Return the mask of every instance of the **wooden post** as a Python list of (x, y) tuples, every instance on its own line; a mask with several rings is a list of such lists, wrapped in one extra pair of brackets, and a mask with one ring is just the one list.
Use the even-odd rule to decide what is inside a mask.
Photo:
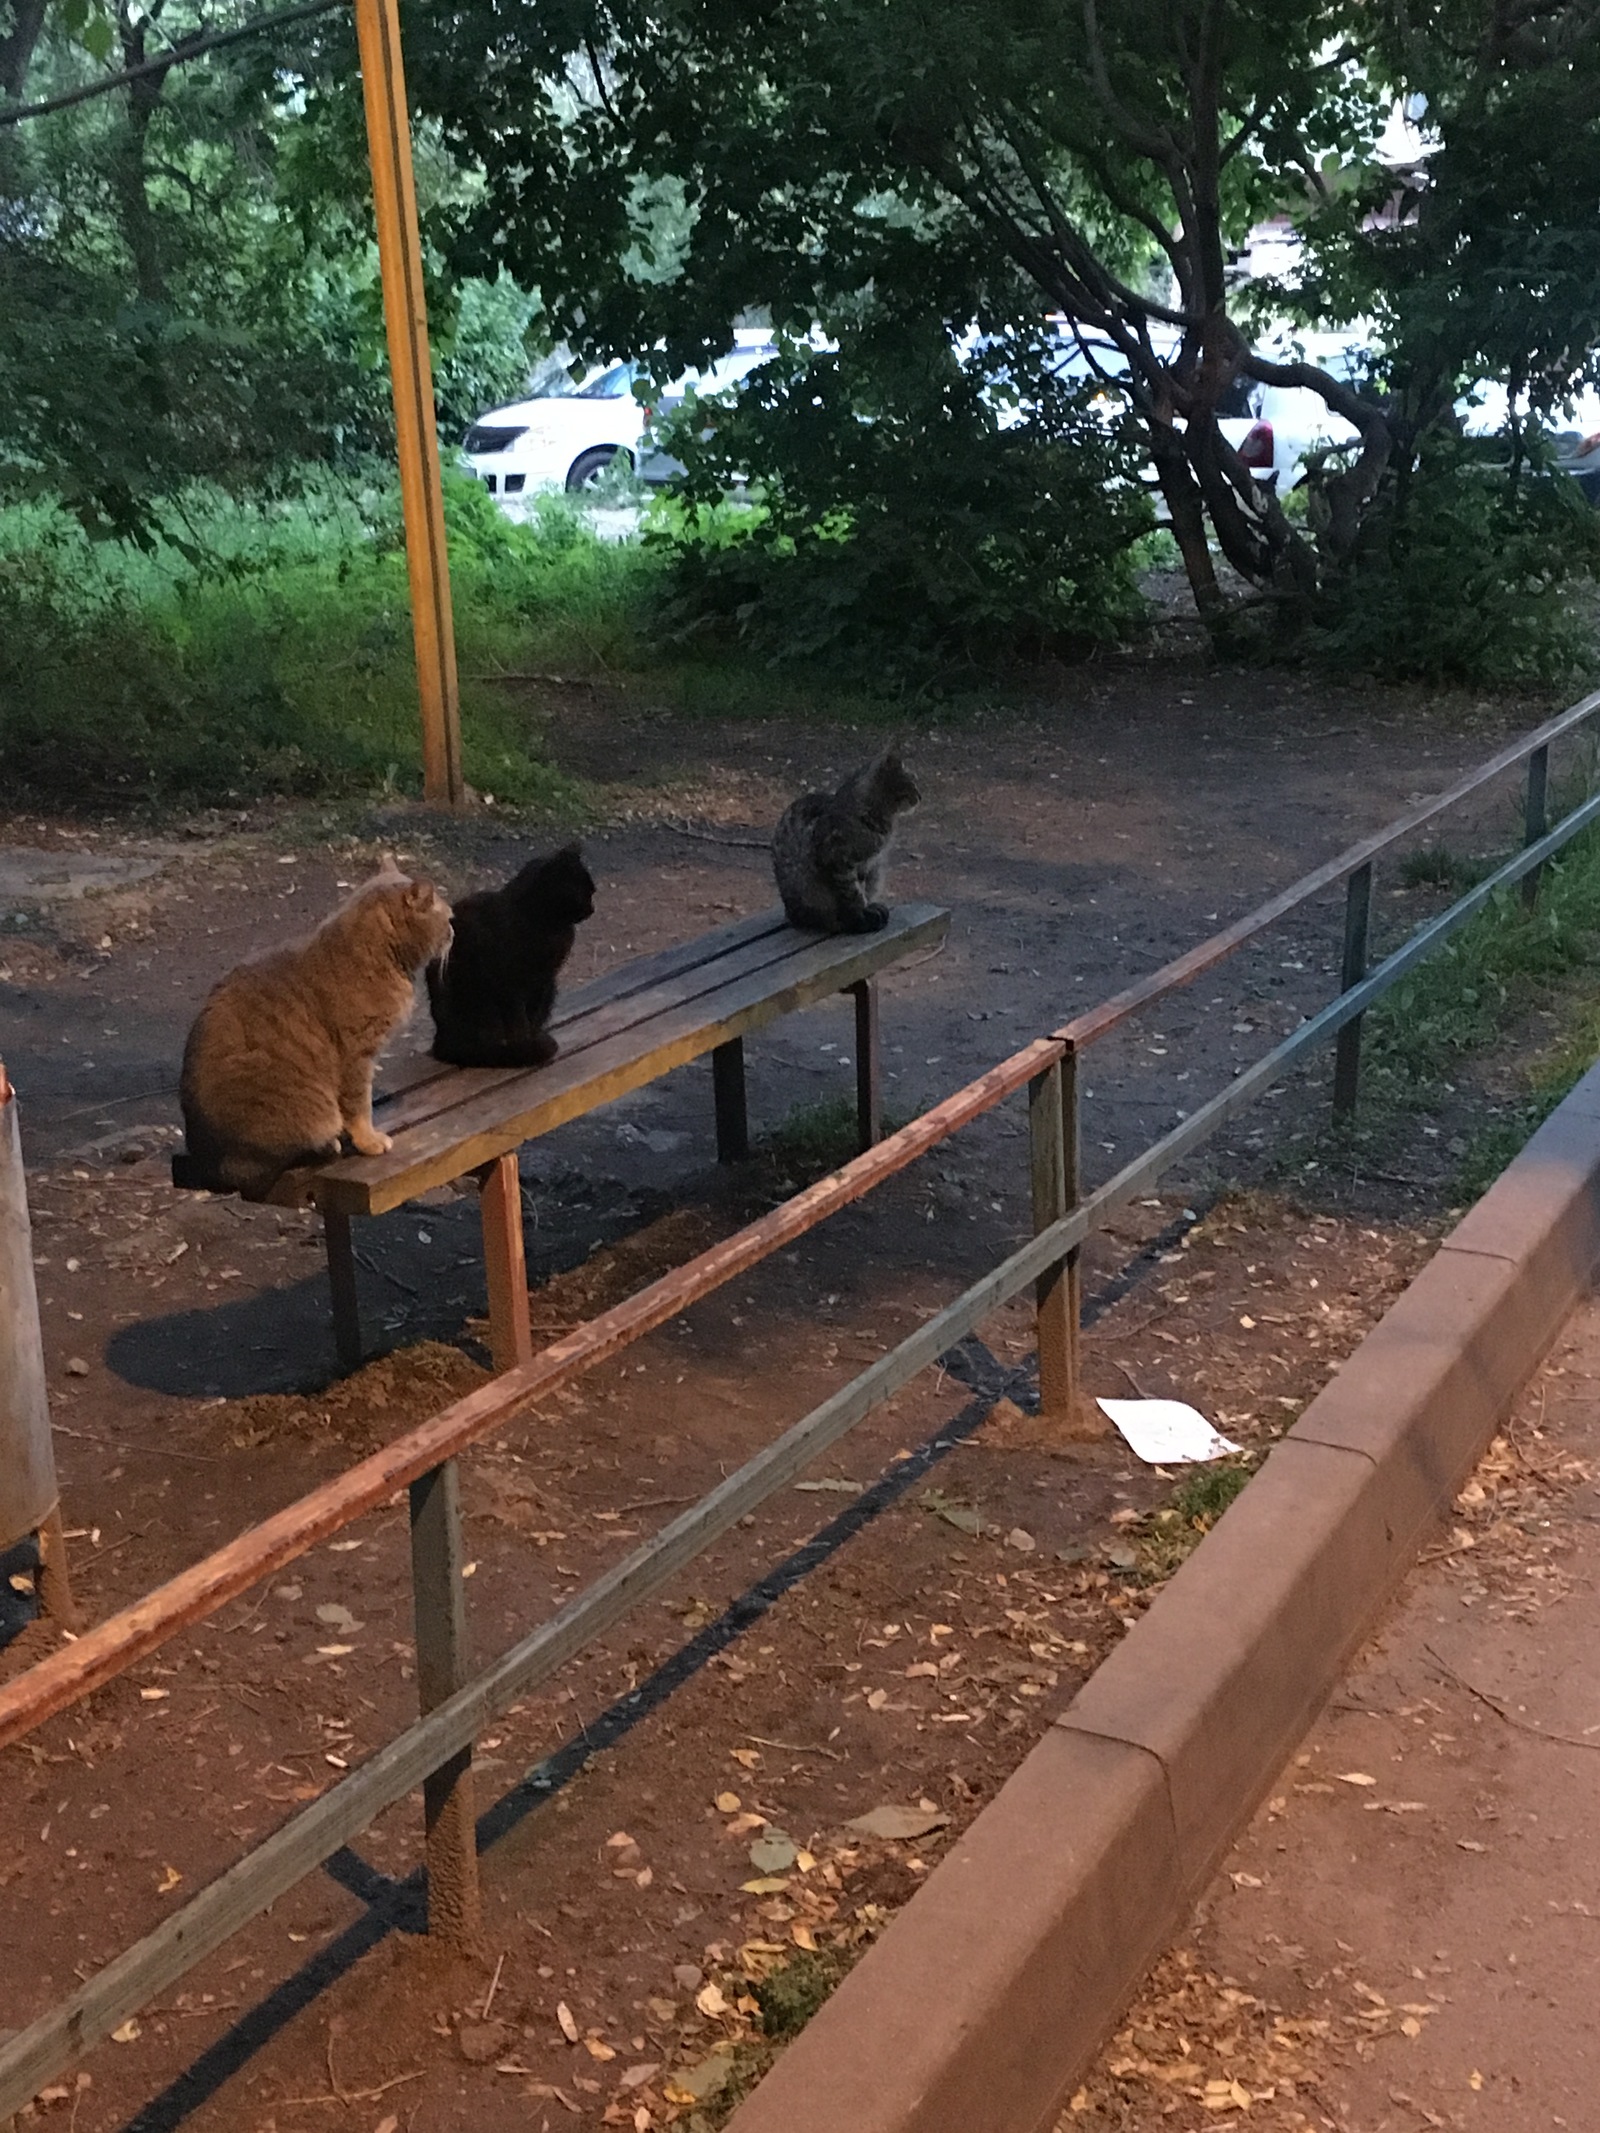
[[(1341, 991), (1347, 991), (1367, 976), (1373, 872), (1370, 861), (1355, 869), (1348, 880)], [(1332, 1106), (1335, 1118), (1347, 1117), (1354, 1111), (1358, 1103), (1363, 1017), (1355, 1016), (1337, 1033)]]
[(712, 1049), (712, 1065), (718, 1160), (725, 1163), (745, 1160), (749, 1154), (749, 1134), (743, 1039), (734, 1038)]
[(855, 1060), (857, 1095), (859, 1151), (864, 1153), (882, 1138), (882, 1071), (878, 995), (875, 980), (865, 979), (850, 986), (855, 1012)]
[[(1062, 1060), (1032, 1079), (1029, 1092), (1032, 1209), (1035, 1233), (1069, 1213), (1080, 1198), (1076, 1052), (1069, 1047)], [(1079, 1424), (1081, 1279), (1078, 1248), (1040, 1275), (1035, 1287), (1041, 1415)]]
[(76, 1625), (59, 1504), (33, 1260), (31, 1228), (14, 1090), (0, 1060), (0, 1550), (36, 1534), (41, 1558), (34, 1586), (41, 1610), (67, 1629)]
[[(410, 1484), (413, 1593), (419, 1710), (425, 1716), (467, 1682), (469, 1667), (457, 1461), (452, 1457)], [(428, 1931), (444, 1942), (468, 1952), (477, 1946), (481, 1929), (481, 1899), (478, 1868), (471, 1743), (448, 1758), (424, 1780)]]
[(329, 1277), (336, 1355), (340, 1370), (349, 1373), (359, 1368), (364, 1360), (350, 1216), (333, 1210), (324, 1210), (322, 1216)]
[(522, 1214), (520, 1174), (517, 1152), (511, 1150), (480, 1172), (480, 1210), (488, 1301), (491, 1355), (495, 1371), (501, 1373), (531, 1361), (533, 1355)]
[(464, 800), (455, 644), (420, 243), (396, 0), (353, 0), (363, 86), (385, 322), (390, 361), (422, 727), (425, 796), (432, 805), (457, 808)]
[[(1548, 829), (1547, 806), (1549, 743), (1533, 751), (1528, 760), (1525, 793), (1525, 823), (1524, 846), (1535, 844)], [(1536, 904), (1544, 868), (1534, 867), (1522, 880), (1522, 896), (1525, 906), (1531, 909)]]

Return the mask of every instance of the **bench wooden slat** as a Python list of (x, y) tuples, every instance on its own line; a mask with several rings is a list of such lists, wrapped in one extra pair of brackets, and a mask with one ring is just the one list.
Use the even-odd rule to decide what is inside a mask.
[(633, 1090), (727, 1042), (874, 974), (919, 947), (936, 944), (948, 931), (949, 912), (935, 905), (897, 907), (887, 928), (876, 934), (807, 939), (782, 960), (782, 981), (776, 984), (771, 966), (754, 969), (579, 1052), (561, 1055), (547, 1067), (519, 1074), (409, 1129), (383, 1157), (349, 1159), (283, 1180), (281, 1193), (303, 1197), (309, 1188), (322, 1208), (345, 1214), (379, 1214), (440, 1183), (449, 1182), (550, 1129)]
[[(766, 936), (784, 931), (788, 924), (781, 909), (770, 909), (732, 922), (689, 941), (679, 943), (619, 965), (558, 998), (550, 1027), (559, 1031), (616, 1000), (628, 998), (679, 974), (716, 961)], [(467, 1071), (437, 1060), (426, 1051), (401, 1054), (381, 1068), (375, 1105), (388, 1105), (430, 1082)], [(470, 1070), (500, 1076), (528, 1069)], [(388, 1114), (380, 1123), (392, 1131)]]
[[(575, 1057), (623, 1033), (757, 971), (769, 970), (800, 953), (812, 938), (782, 924), (709, 961), (684, 967), (650, 988), (630, 992), (568, 1019), (562, 1029), (561, 1057)], [(407, 1091), (379, 1111), (378, 1124), (392, 1135), (413, 1131), (429, 1119), (441, 1117), (507, 1083), (547, 1074), (550, 1068), (498, 1068), (448, 1069), (448, 1080), (433, 1079)]]

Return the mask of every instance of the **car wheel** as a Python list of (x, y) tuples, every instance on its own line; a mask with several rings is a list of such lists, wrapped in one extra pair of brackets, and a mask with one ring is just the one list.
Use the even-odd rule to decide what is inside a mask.
[(576, 492), (595, 487), (609, 468), (620, 458), (632, 466), (632, 456), (620, 447), (604, 446), (585, 451), (576, 459), (567, 473), (565, 487), (568, 492)]

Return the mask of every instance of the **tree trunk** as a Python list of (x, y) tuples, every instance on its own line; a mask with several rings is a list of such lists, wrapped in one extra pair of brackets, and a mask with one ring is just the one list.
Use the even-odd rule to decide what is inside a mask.
[(0, 99), (7, 103), (22, 103), (31, 62), (46, 19), (48, 0), (11, 0), (12, 26), (0, 39)]
[[(147, 183), (147, 143), (152, 121), (162, 98), (166, 77), (166, 68), (129, 83), (124, 136), (115, 153), (113, 177), (123, 235), (131, 256), (138, 295), (147, 303), (164, 305), (167, 295), (159, 226), (151, 207)], [(119, 26), (125, 68), (143, 65), (146, 58), (146, 32), (151, 15), (132, 20), (124, 7)]]

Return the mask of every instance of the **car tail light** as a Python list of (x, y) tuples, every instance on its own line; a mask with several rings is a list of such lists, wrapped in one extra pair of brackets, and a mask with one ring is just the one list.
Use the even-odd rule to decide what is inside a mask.
[(1256, 471), (1271, 469), (1275, 456), (1274, 432), (1270, 421), (1255, 421), (1238, 448), (1238, 456), (1242, 465)]

